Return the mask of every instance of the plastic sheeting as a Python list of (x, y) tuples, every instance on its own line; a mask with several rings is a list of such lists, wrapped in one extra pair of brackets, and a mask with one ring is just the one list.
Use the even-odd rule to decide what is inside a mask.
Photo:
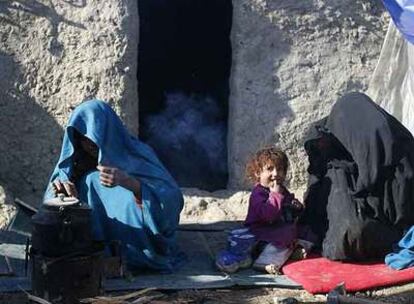
[(414, 43), (414, 0), (383, 0), (385, 6), (389, 12), (394, 22), (398, 28), (403, 34), (406, 39), (412, 43)]
[[(400, 121), (414, 135), (414, 44), (409, 43), (401, 34), (391, 20), (381, 52), (379, 60), (371, 80), (367, 94), (377, 103)], [(414, 10), (414, 4), (412, 4), (412, 10)], [(414, 1), (404, 1), (413, 3)], [(396, 1), (387, 1), (391, 3)], [(414, 30), (414, 27), (410, 30)]]

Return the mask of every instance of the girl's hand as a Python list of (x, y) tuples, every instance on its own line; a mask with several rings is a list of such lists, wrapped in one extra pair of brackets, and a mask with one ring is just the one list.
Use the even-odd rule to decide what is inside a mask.
[(116, 185), (125, 186), (128, 181), (129, 177), (130, 176), (123, 171), (117, 168), (99, 165), (98, 164), (97, 168), (100, 173), (100, 181), (102, 185), (109, 187), (118, 186)]
[(74, 197), (77, 198), (78, 196), (78, 194), (74, 183), (69, 181), (63, 182), (59, 180), (56, 180), (52, 182), (52, 190), (54, 194), (54, 196), (56, 196), (60, 193), (62, 193), (70, 197)]
[(300, 211), (303, 209), (304, 209), (304, 205), (298, 200), (296, 198), (292, 200), (291, 204), (294, 209)]
[(270, 190), (273, 192), (282, 193), (283, 191), (283, 185), (279, 183), (276, 182), (278, 181), (273, 181), (270, 186)]

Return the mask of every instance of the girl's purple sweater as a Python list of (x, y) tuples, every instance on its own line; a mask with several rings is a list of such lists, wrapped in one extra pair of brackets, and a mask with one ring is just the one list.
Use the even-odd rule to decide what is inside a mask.
[(295, 196), (284, 189), (283, 193), (271, 192), (270, 189), (259, 184), (257, 184), (253, 189), (249, 201), (248, 213), (245, 222), (245, 226), (249, 227), (250, 231), (256, 236), (257, 240), (264, 241), (273, 244), (274, 246), (283, 248), (291, 246), (297, 237), (296, 223), (286, 223), (283, 218), (282, 213), (282, 206), (285, 204), (289, 204), (294, 197)]

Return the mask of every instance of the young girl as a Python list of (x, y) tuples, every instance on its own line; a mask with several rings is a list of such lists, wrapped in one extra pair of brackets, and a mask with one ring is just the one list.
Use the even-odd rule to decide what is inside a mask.
[(302, 210), (303, 206), (287, 189), (284, 184), (288, 167), (288, 158), (284, 152), (275, 148), (266, 148), (258, 151), (248, 163), (246, 169), (246, 175), (248, 179), (255, 183), (255, 185), (250, 196), (248, 212), (245, 223), (258, 242), (258, 256), (253, 265), (253, 268), (270, 273), (278, 273), (280, 268), (286, 261), (292, 253), (296, 244), (297, 233), (296, 224), (296, 218)]

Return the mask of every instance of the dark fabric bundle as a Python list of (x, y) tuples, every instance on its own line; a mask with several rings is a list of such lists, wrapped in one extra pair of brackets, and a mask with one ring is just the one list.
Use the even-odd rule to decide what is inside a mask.
[(392, 244), (398, 242), (408, 228), (414, 224), (414, 140), (410, 132), (400, 123), (376, 104), (366, 95), (359, 93), (350, 93), (339, 99), (334, 106), (329, 116), (312, 127), (305, 143), (305, 148), (309, 157), (309, 167), (310, 181), (307, 195), (305, 199), (306, 209), (300, 223), (308, 225), (319, 238), (321, 242), (323, 256), (333, 260), (364, 260), (382, 257), (392, 250)]

